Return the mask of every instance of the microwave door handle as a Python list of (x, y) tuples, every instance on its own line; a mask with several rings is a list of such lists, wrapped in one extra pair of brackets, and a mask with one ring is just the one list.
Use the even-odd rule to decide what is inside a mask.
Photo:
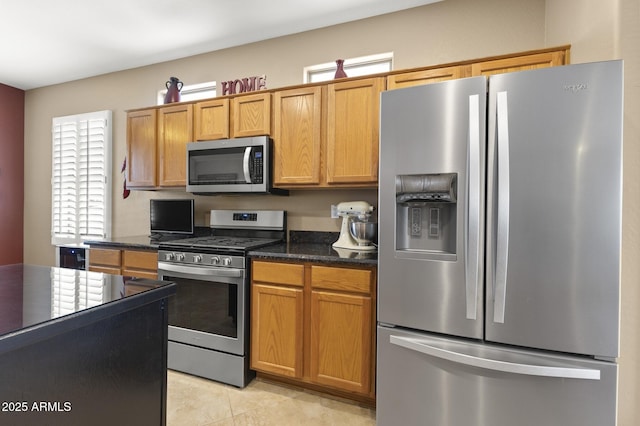
[(494, 305), (494, 315), (493, 322), (498, 323), (504, 323), (506, 298), (509, 231), (510, 180), (509, 161), (509, 136), (507, 92), (497, 92), (496, 112), (497, 116), (497, 153), (498, 182), (497, 189), (498, 195), (496, 251)]
[(243, 161), (243, 170), (245, 181), (245, 182), (249, 184), (251, 183), (250, 164), (250, 162), (252, 147), (246, 147), (245, 149)]

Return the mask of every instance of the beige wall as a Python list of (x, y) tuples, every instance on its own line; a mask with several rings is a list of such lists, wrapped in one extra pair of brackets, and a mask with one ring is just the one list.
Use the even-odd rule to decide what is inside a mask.
[[(125, 110), (154, 104), (157, 92), (170, 75), (179, 76), (186, 84), (261, 74), (267, 74), (268, 87), (272, 88), (301, 83), (303, 66), (331, 61), (340, 57), (350, 57), (393, 51), (396, 69), (435, 64), (565, 44), (572, 44), (572, 63), (621, 58), (625, 58), (625, 121), (622, 304), (619, 409), (619, 426), (634, 426), (640, 418), (640, 367), (640, 282), (640, 187), (640, 3), (636, 0), (612, 0), (605, 2), (594, 0), (447, 0), (440, 3), (411, 10), (146, 67), (29, 91), (26, 96), (25, 125), (25, 263), (53, 264), (54, 256), (50, 241), (50, 183), (51, 167), (50, 126), (52, 117), (105, 109), (114, 110), (114, 236), (145, 234), (148, 230), (148, 199), (154, 197), (189, 197), (179, 192), (134, 192), (126, 201), (121, 198), (122, 176), (119, 171), (125, 152)], [(236, 207), (281, 208), (289, 211), (289, 229), (338, 230), (338, 221), (329, 218), (329, 205), (343, 200), (364, 199), (376, 204), (376, 191), (296, 191), (289, 197), (196, 197), (198, 220), (202, 222), (207, 209)]]
[[(219, 51), (155, 65), (28, 91), (26, 96), (25, 127), (25, 262), (49, 265), (54, 263), (54, 251), (50, 243), (50, 186), (51, 164), (50, 129), (52, 117), (108, 109), (113, 110), (114, 160), (113, 236), (143, 235), (148, 232), (148, 199), (154, 197), (190, 197), (183, 192), (153, 192), (133, 191), (128, 199), (123, 200), (121, 194), (123, 179), (120, 168), (125, 155), (125, 110), (153, 105), (157, 94), (169, 76), (178, 76), (186, 84), (215, 80), (219, 81), (266, 73), (268, 87), (273, 88), (302, 83), (303, 66), (331, 61), (343, 57), (354, 57), (383, 52), (394, 51), (394, 68), (400, 69), (521, 51), (544, 47), (544, 0), (487, 0), (480, 2), (473, 0), (447, 0), (443, 2), (406, 11)], [(196, 197), (197, 221), (204, 224), (204, 212), (212, 208), (254, 207), (259, 208), (281, 208), (289, 211), (289, 229), (338, 231), (339, 221), (329, 217), (331, 204), (346, 200), (363, 199), (377, 205), (376, 190), (353, 191), (333, 190), (329, 191), (294, 191), (290, 197)], [(42, 64), (42, 72), (46, 72), (46, 64)]]
[(625, 59), (625, 95), (623, 182), (623, 215), (621, 317), (621, 347), (618, 401), (618, 426), (634, 426), (640, 422), (640, 336), (640, 235), (640, 145), (640, 2), (636, 0), (612, 0), (604, 2), (596, 0), (546, 0), (547, 44), (572, 43), (571, 58), (574, 63), (614, 59)]

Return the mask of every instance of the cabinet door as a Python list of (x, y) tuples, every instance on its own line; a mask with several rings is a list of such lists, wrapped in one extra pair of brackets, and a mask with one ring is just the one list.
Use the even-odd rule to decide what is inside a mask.
[(127, 183), (129, 187), (155, 187), (157, 183), (157, 175), (156, 171), (157, 155), (156, 149), (157, 145), (156, 132), (156, 110), (154, 109), (140, 111), (130, 112), (127, 115)]
[(196, 140), (207, 140), (224, 139), (229, 138), (229, 124), (230, 118), (229, 99), (227, 98), (201, 102), (196, 103), (194, 107), (194, 131)]
[(270, 93), (260, 93), (256, 94), (235, 96), (232, 100), (232, 107), (233, 127), (232, 138), (265, 135), (269, 135), (271, 131), (271, 97)]
[(321, 180), (321, 124), (322, 88), (318, 86), (305, 88), (287, 90), (276, 92), (274, 96), (274, 124), (273, 128), (274, 150), (274, 166), (273, 177), (275, 185), (295, 185), (304, 184), (319, 185)]
[(158, 129), (159, 173), (159, 186), (186, 186), (186, 144), (193, 140), (193, 109), (191, 104), (181, 104), (178, 105), (160, 108), (158, 111)]
[(296, 378), (302, 378), (303, 371), (303, 288), (253, 284), (251, 298), (251, 368), (260, 371)]
[(471, 68), (468, 64), (463, 66), (457, 66), (438, 68), (411, 72), (391, 75), (387, 77), (387, 89), (395, 89), (419, 85), (433, 83), (442, 81), (467, 77), (471, 75)]
[(303, 378), (303, 368), (304, 286), (304, 266), (300, 264), (254, 261), (252, 265), (251, 323), (251, 347), (250, 356), (251, 368), (261, 371), (293, 378)]
[(372, 302), (370, 296), (334, 293), (327, 291), (311, 290), (311, 325), (310, 372), (311, 380), (316, 383), (365, 394), (371, 393), (372, 342)]
[(328, 84), (327, 115), (327, 184), (362, 184), (362, 186), (373, 186), (377, 185), (378, 161), (379, 111), (379, 96), (384, 87), (384, 77), (374, 78)]
[(517, 71), (528, 70), (563, 65), (568, 62), (568, 52), (564, 50), (556, 51), (506, 58), (491, 60), (472, 64), (472, 76), (486, 75), (485, 76), (502, 73)]
[(311, 319), (310, 375), (313, 382), (363, 394), (369, 394), (373, 390), (372, 378), (374, 367), (373, 309), (373, 298), (375, 283), (375, 270), (313, 265), (311, 269)]

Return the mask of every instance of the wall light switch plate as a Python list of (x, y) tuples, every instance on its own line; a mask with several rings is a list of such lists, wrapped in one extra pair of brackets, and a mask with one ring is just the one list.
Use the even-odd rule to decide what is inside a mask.
[(337, 206), (335, 205), (331, 205), (331, 218), (339, 218), (338, 214), (337, 213)]

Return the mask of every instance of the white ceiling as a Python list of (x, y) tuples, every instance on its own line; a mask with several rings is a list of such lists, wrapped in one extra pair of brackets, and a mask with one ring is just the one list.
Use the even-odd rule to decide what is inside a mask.
[(393, 12), (436, 2), (441, 0), (158, 0), (0, 0), (3, 18), (0, 27), (0, 83), (26, 90), (112, 72), (153, 64), (267, 39)]

